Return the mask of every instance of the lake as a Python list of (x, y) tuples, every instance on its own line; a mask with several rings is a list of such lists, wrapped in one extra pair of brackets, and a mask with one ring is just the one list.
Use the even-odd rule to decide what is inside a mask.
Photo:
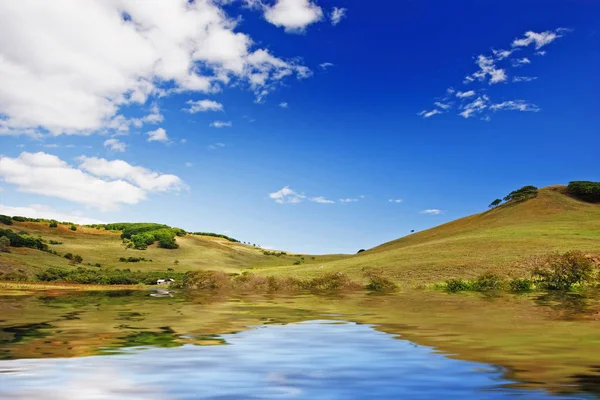
[(419, 291), (389, 295), (352, 294), (280, 296), (236, 296), (178, 293), (164, 296), (142, 291), (9, 294), (0, 297), (0, 399), (398, 399), (463, 398), (586, 399), (600, 396), (600, 299), (597, 295), (565, 294), (498, 295), (458, 294)]

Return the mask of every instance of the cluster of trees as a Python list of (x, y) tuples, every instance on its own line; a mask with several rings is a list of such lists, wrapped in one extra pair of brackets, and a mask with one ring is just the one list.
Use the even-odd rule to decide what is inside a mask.
[(489, 207), (492, 208), (499, 206), (503, 201), (507, 203), (516, 202), (520, 202), (528, 200), (537, 197), (538, 192), (538, 188), (532, 185), (528, 185), (516, 190), (512, 191), (506, 196), (502, 199), (496, 199), (490, 203)]
[[(27, 234), (21, 233), (16, 233), (9, 229), (0, 229), (0, 238), (4, 237), (8, 239), (9, 245), (12, 247), (24, 247), (36, 249), (44, 251), (48, 251), (48, 247), (46, 243), (39, 237), (35, 237)], [(6, 244), (6, 239), (4, 239), (4, 243)]]
[(239, 243), (240, 241), (225, 235), (221, 234), (214, 233), (210, 232), (193, 232), (190, 234), (202, 236), (216, 237), (225, 239), (231, 242), (234, 242)]
[(126, 257), (120, 257), (119, 260), (119, 262), (126, 262), (124, 263), (132, 262), (130, 263), (145, 261), (152, 262), (152, 259), (146, 259), (142, 257), (130, 257), (124, 258)]
[(596, 203), (600, 202), (600, 182), (584, 181), (573, 181), (568, 184), (567, 191), (569, 194), (582, 200), (589, 202)]
[(183, 229), (170, 227), (162, 224), (148, 223), (114, 223), (116, 224), (96, 225), (96, 227), (102, 227), (108, 230), (122, 231), (121, 237), (128, 246), (137, 249), (144, 250), (150, 245), (158, 242), (158, 247), (169, 249), (174, 249), (179, 247), (175, 239), (176, 236), (184, 236), (188, 233)]
[(64, 256), (64, 258), (69, 259), (72, 265), (79, 264), (83, 262), (83, 260), (82, 256), (78, 255), (74, 255), (71, 253), (66, 253)]
[(279, 252), (271, 251), (264, 250), (266, 251), (263, 251), (263, 255), (272, 256), (270, 255), (279, 257), (283, 255), (287, 255), (287, 253), (283, 251)]
[(90, 269), (82, 267), (70, 270), (55, 268), (48, 268), (34, 276), (38, 281), (49, 282), (63, 282), (87, 284), (116, 285), (147, 284), (155, 284), (158, 279), (168, 279), (170, 278), (181, 281), (183, 277), (183, 274), (170, 271), (165, 272), (155, 271), (144, 272), (140, 271), (132, 271), (129, 269)]

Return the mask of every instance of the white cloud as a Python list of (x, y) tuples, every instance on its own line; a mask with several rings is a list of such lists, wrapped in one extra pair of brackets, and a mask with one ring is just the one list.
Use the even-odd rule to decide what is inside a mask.
[(104, 147), (107, 148), (112, 151), (119, 152), (125, 152), (127, 147), (126, 144), (117, 139), (113, 138), (109, 139), (104, 142)]
[(436, 109), (430, 110), (432, 111), (422, 110), (422, 111), (418, 113), (418, 115), (423, 117), (424, 118), (429, 118), (433, 116), (438, 114), (442, 114), (442, 112)]
[[(142, 2), (135, 0), (106, 1), (102, 0), (32, 0), (0, 2), (0, 38), (12, 38), (0, 42), (0, 134), (27, 134), (32, 136), (44, 134), (89, 134), (109, 128), (113, 119), (118, 118), (121, 107), (142, 106), (149, 98), (190, 91), (212, 93), (228, 85), (245, 84), (261, 98), (273, 90), (285, 77), (307, 78), (311, 71), (296, 61), (277, 58), (266, 50), (257, 47), (250, 36), (238, 30), (238, 19), (229, 18), (221, 6), (224, 2), (209, 0), (183, 1), (161, 0)], [(308, 8), (308, 18), (296, 15), (292, 6), (290, 28), (308, 23), (321, 13), (320, 8), (306, 1), (288, 0), (279, 2), (269, 13), (273, 18), (286, 14), (286, 4), (300, 4), (300, 11)], [(163, 117), (153, 113), (144, 120), (149, 123), (161, 123)]]
[[(18, 158), (0, 157), (0, 176), (5, 182), (16, 185), (18, 190), (23, 192), (59, 198), (82, 204), (96, 207), (105, 210), (114, 209), (123, 204), (136, 204), (145, 199), (148, 192), (178, 190), (185, 186), (177, 176), (159, 174), (140, 167), (134, 167), (123, 161), (117, 160), (109, 162), (103, 159), (89, 158), (84, 157), (80, 158), (81, 165), (77, 168), (71, 166), (56, 156), (42, 152), (34, 153), (22, 152)], [(98, 177), (108, 178), (114, 179), (102, 179)]]
[(315, 202), (321, 204), (334, 204), (335, 202), (335, 201), (327, 199), (322, 196), (318, 196), (320, 197), (315, 197), (309, 198), (309, 201)]
[(186, 102), (190, 107), (183, 110), (192, 114), (200, 112), (215, 111), (223, 111), (224, 109), (222, 104), (212, 100), (205, 99), (196, 101), (190, 100)]
[(512, 44), (513, 47), (526, 47), (534, 43), (536, 50), (537, 50), (551, 43), (558, 38), (563, 37), (558, 33), (564, 30), (560, 28), (555, 31), (547, 31), (538, 33), (531, 31), (526, 32), (523, 38), (515, 39)]
[(80, 163), (79, 168), (98, 177), (123, 180), (135, 185), (145, 191), (152, 192), (160, 192), (177, 191), (187, 188), (180, 178), (174, 175), (168, 174), (161, 174), (147, 169), (143, 167), (135, 166), (121, 160), (117, 160), (109, 161), (102, 158), (81, 156), (77, 159)]
[(398, 204), (403, 202), (403, 199), (389, 199), (388, 201), (392, 203), (394, 203)]
[(67, 212), (67, 213), (55, 210), (50, 207), (41, 205), (32, 205), (25, 207), (20, 206), (16, 207), (8, 206), (0, 204), (0, 214), (12, 216), (20, 216), (32, 218), (54, 219), (58, 221), (73, 222), (79, 224), (96, 224), (105, 223), (102, 221), (86, 217), (82, 212)]
[(211, 123), (210, 126), (216, 128), (230, 127), (232, 126), (232, 122), (230, 121), (215, 121)]
[(537, 79), (537, 77), (520, 76), (516, 76), (514, 77), (513, 78), (513, 82), (529, 82)]
[(286, 102), (281, 102), (279, 105), (280, 108), (289, 108), (289, 104)]
[(540, 50), (542, 51), (537, 51), (535, 54), (535, 55), (542, 56), (546, 55), (547, 52), (544, 50)]
[(452, 105), (451, 103), (447, 103), (439, 102), (440, 101), (436, 102), (435, 101), (434, 105), (444, 110), (448, 110)]
[(346, 203), (357, 202), (360, 200), (356, 198), (345, 198), (343, 199), (338, 200), (342, 203)]
[(536, 112), (540, 111), (540, 108), (534, 104), (528, 103), (522, 100), (511, 100), (500, 103), (491, 105), (490, 109), (494, 111), (507, 110), (519, 111)]
[(166, 130), (162, 128), (155, 129), (157, 130), (146, 132), (148, 136), (148, 142), (155, 141), (165, 142), (169, 139), (166, 133)]
[(511, 60), (512, 66), (515, 67), (520, 67), (524, 65), (531, 64), (531, 62), (527, 57), (523, 57), (523, 58)]
[(336, 25), (340, 23), (342, 19), (344, 19), (346, 16), (347, 9), (346, 8), (342, 8), (334, 7), (332, 10), (330, 17), (332, 25)]
[(219, 142), (217, 143), (215, 143), (208, 146), (208, 149), (213, 150), (215, 150), (221, 148), (226, 147), (226, 144)]
[(442, 211), (438, 209), (427, 209), (420, 212), (420, 213), (424, 214), (433, 215), (437, 215), (442, 213)]
[(489, 85), (505, 81), (507, 78), (505, 70), (500, 68), (496, 67), (494, 59), (480, 54), (477, 58), (476, 63), (480, 69), (467, 78), (477, 79), (481, 81), (485, 81), (489, 76)]
[(489, 97), (485, 95), (479, 97), (474, 101), (468, 104), (463, 107), (463, 111), (458, 114), (467, 119), (473, 116), (482, 112), (488, 107)]
[(290, 204), (296, 204), (302, 202), (307, 196), (300, 194), (289, 188), (289, 186), (285, 186), (285, 187), (276, 192), (269, 194), (269, 198), (273, 199), (276, 203), (283, 204), (289, 203)]
[(326, 70), (326, 69), (334, 66), (336, 65), (330, 62), (325, 62), (320, 64), (319, 63), (319, 67), (324, 70)]
[(185, 166), (188, 167), (188, 168), (193, 166), (194, 164), (190, 162), (185, 162)]
[(464, 91), (466, 92), (459, 91), (456, 93), (456, 97), (461, 98), (466, 98), (474, 96), (476, 94), (474, 90), (469, 90), (471, 91)]
[(276, 0), (275, 4), (271, 6), (263, 6), (265, 19), (272, 24), (279, 27), (284, 27), (285, 31), (289, 33), (302, 33), (308, 25), (318, 22), (323, 18), (323, 12), (321, 8), (309, 0)]
[(505, 59), (511, 55), (515, 50), (491, 50), (498, 61)]

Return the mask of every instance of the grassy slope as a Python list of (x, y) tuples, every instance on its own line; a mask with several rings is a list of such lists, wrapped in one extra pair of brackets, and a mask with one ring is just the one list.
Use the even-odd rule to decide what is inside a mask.
[(541, 189), (537, 198), (521, 203), (504, 205), (488, 211), (470, 216), (378, 246), (354, 257), (325, 264), (322, 268), (316, 265), (269, 269), (268, 273), (275, 275), (310, 275), (325, 271), (343, 271), (354, 277), (361, 277), (363, 268), (373, 268), (382, 270), (392, 279), (410, 284), (429, 283), (453, 277), (473, 277), (485, 271), (494, 271), (507, 275), (521, 276), (525, 267), (515, 262), (523, 257), (557, 251), (580, 250), (600, 254), (600, 205), (581, 202), (564, 194), (564, 185)]
[[(83, 265), (100, 263), (103, 268), (126, 268), (146, 270), (164, 270), (171, 267), (176, 271), (183, 271), (202, 269), (220, 269), (229, 272), (238, 272), (242, 268), (290, 265), (304, 257), (303, 263), (321, 263), (346, 257), (342, 255), (315, 256), (290, 254), (283, 256), (264, 255), (263, 250), (247, 245), (230, 242), (224, 239), (206, 236), (189, 235), (176, 238), (179, 248), (170, 250), (158, 248), (154, 245), (145, 250), (126, 249), (120, 238), (120, 233), (83, 227), (74, 232), (65, 225), (60, 225), (56, 228), (49, 228), (47, 223), (15, 222), (12, 226), (1, 226), (17, 232), (24, 231), (33, 235), (40, 236), (44, 239), (62, 242), (62, 245), (48, 245), (61, 254), (69, 253), (81, 255), (84, 260)], [(54, 267), (69, 268), (68, 260), (42, 251), (24, 248), (11, 248), (11, 253), (0, 253), (0, 271), (22, 270), (32, 272), (43, 267)], [(123, 263), (117, 260), (121, 257), (141, 257), (154, 260), (151, 262)], [(173, 264), (175, 260), (179, 261), (178, 265)]]

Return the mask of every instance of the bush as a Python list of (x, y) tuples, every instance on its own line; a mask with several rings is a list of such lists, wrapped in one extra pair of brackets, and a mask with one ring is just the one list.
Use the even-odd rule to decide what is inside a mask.
[(27, 218), (20, 216), (13, 216), (12, 219), (13, 221), (22, 222), (26, 222), (27, 220)]
[(53, 240), (49, 240), (49, 242), (47, 243), (54, 245), (60, 245), (63, 243), (58, 241)]
[(573, 181), (568, 184), (567, 193), (584, 201), (596, 203), (600, 202), (600, 182), (582, 181)]
[(462, 291), (466, 291), (471, 289), (471, 285), (468, 282), (461, 279), (448, 279), (450, 280), (446, 280), (446, 290), (449, 292), (454, 293)]
[(474, 281), (471, 284), (471, 289), (477, 291), (495, 291), (500, 290), (504, 287), (504, 283), (503, 279), (499, 276), (495, 274), (488, 272), (481, 275)]
[(165, 279), (172, 278), (176, 280), (181, 280), (182, 274), (170, 272), (167, 273), (158, 271), (148, 272), (140, 272), (142, 271), (133, 272), (127, 269), (123, 270), (117, 269), (90, 269), (79, 267), (75, 269), (70, 270), (55, 268), (49, 268), (37, 274), (36, 279), (40, 281), (53, 282), (65, 282), (85, 284), (116, 285), (155, 284), (158, 279)]
[(74, 255), (71, 261), (75, 264), (81, 264), (79, 263), (83, 262), (83, 258), (79, 255), (75, 255), (75, 257)]
[(368, 278), (368, 282), (365, 287), (365, 288), (370, 291), (385, 292), (389, 292), (397, 290), (397, 285), (392, 281), (386, 278), (379, 276), (371, 276)]
[(15, 247), (24, 247), (47, 251), (48, 247), (41, 238), (28, 235), (24, 233), (22, 234), (18, 234), (9, 229), (0, 229), (0, 237), (4, 237), (8, 238), (10, 242), (10, 246)]
[(358, 254), (366, 251), (364, 250), (366, 249), (361, 249), (356, 253)]
[(518, 202), (527, 200), (533, 198), (537, 197), (538, 192), (538, 188), (534, 186), (528, 185), (530, 186), (525, 186), (508, 194), (504, 199), (504, 201), (509, 202)]
[(49, 228), (54, 228), (58, 227), (58, 222), (56, 220), (52, 220), (49, 224)]
[(229, 276), (225, 273), (221, 271), (195, 271), (193, 272), (188, 272), (184, 275), (183, 282), (183, 287), (187, 289), (198, 290), (198, 289), (211, 290), (217, 290), (230, 289), (231, 287)]
[(77, 230), (77, 226), (73, 224), (70, 226), (70, 230), (72, 231), (76, 231)]
[(534, 269), (533, 275), (539, 282), (542, 287), (552, 290), (569, 290), (574, 284), (584, 284), (589, 282), (593, 279), (594, 263), (589, 259), (580, 251), (571, 251), (563, 254), (555, 254), (548, 257), (544, 267), (538, 267)]
[(72, 260), (73, 258), (73, 254), (71, 253), (67, 253), (64, 255), (64, 259), (65, 258), (69, 260)]
[(509, 285), (510, 291), (515, 292), (528, 292), (532, 290), (533, 290), (533, 283), (530, 279), (524, 278), (515, 278), (509, 282)]
[(12, 225), (13, 223), (13, 221), (11, 217), (4, 215), (0, 215), (0, 223), (1, 223), (5, 225)]
[(10, 240), (8, 237), (4, 236), (0, 237), (0, 252), (6, 252), (6, 253), (10, 252), (10, 248), (9, 250), (10, 244)]

